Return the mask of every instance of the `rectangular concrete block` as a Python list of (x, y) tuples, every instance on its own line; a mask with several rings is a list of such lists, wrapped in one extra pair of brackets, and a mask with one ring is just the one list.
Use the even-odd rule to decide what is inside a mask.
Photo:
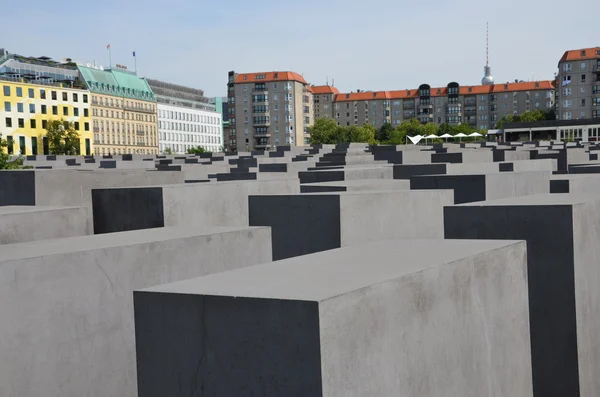
[(549, 193), (550, 172), (508, 172), (472, 175), (436, 175), (414, 176), (410, 179), (411, 189), (454, 189), (454, 200), (456, 204), (489, 200), (507, 197), (514, 197), (535, 194)]
[(15, 243), (58, 238), (80, 236), (91, 234), (91, 223), (88, 217), (88, 212), (86, 208), (82, 207), (46, 207), (24, 206), (5, 206), (0, 208), (0, 244), (10, 244)]
[(328, 182), (308, 184), (301, 184), (300, 189), (301, 193), (312, 193), (325, 192), (346, 191), (350, 192), (365, 191), (376, 191), (399, 190), (410, 190), (410, 180), (399, 180), (377, 179), (375, 180), (354, 180), (346, 181)]
[(307, 171), (299, 172), (300, 183), (308, 183), (327, 182), (345, 180), (370, 179), (394, 179), (394, 172), (393, 167), (385, 165), (384, 166), (368, 167), (361, 166), (359, 167), (347, 167), (341, 170)]
[(224, 228), (180, 227), (50, 240), (0, 246), (0, 316), (4, 319), (0, 324), (0, 395), (15, 397), (37, 396), (56, 397), (101, 396), (136, 396), (136, 369), (132, 296), (133, 290), (271, 261), (270, 232), (267, 228)]
[(600, 268), (597, 260), (600, 256), (600, 248), (597, 243), (600, 238), (600, 201), (597, 195), (569, 194), (549, 194), (505, 199), (445, 208), (445, 238), (484, 239), (522, 239), (527, 241), (530, 318), (534, 393), (536, 397), (548, 397), (571, 396), (590, 397), (600, 395), (600, 331)]
[(452, 191), (395, 191), (391, 190), (293, 195), (265, 195), (249, 197), (249, 226), (268, 226), (272, 228), (274, 260), (278, 260), (366, 242), (392, 238), (440, 238), (443, 233), (443, 207), (453, 204)]
[(339, 249), (151, 288), (136, 292), (134, 298), (139, 397), (227, 396), (296, 397), (312, 396), (335, 397), (361, 397), (418, 396), (439, 397), (532, 396), (532, 390), (527, 297), (526, 252), (523, 242), (426, 240), (395, 240)]
[(276, 180), (220, 182), (214, 183), (194, 183), (148, 187), (94, 189), (92, 193), (94, 225), (95, 234), (168, 226), (197, 225), (248, 226), (248, 195), (288, 193), (292, 194), (299, 193), (299, 183), (297, 179), (278, 179)]

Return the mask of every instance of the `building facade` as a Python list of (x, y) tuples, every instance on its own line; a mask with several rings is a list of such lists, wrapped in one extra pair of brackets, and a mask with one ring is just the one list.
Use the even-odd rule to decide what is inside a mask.
[(215, 152), (220, 151), (223, 144), (223, 137), (221, 121), (221, 115), (201, 90), (150, 79), (148, 81), (157, 99), (159, 127), (159, 149), (161, 153), (168, 150), (174, 153), (186, 153), (189, 149), (200, 146), (208, 151)]
[(270, 149), (277, 145), (303, 145), (308, 144), (310, 135), (308, 128), (313, 122), (312, 108), (313, 104), (311, 88), (301, 75), (293, 72), (280, 71), (282, 72), (269, 72), (238, 74), (234, 72), (229, 72), (228, 91), (229, 112), (231, 129), (228, 143), (230, 150), (245, 151)]
[(570, 120), (594, 118), (600, 118), (600, 47), (582, 49), (565, 51), (558, 64), (558, 71), (556, 80), (557, 88), (556, 114), (558, 120)]
[(79, 70), (84, 81), (91, 94), (91, 102), (92, 124), (94, 143), (94, 153), (98, 155), (119, 154), (158, 154), (158, 125), (156, 99), (146, 80), (126, 70), (112, 69), (98, 69), (91, 67), (78, 65)]
[(71, 63), (58, 63), (47, 57), (30, 58), (4, 52), (0, 59), (0, 135), (8, 141), (7, 153), (25, 155), (50, 154), (48, 141), (45, 136), (47, 123), (54, 120), (65, 120), (72, 123), (79, 136), (78, 154), (93, 154), (93, 137), (91, 129), (90, 93), (81, 80), (76, 66)]
[(387, 122), (395, 126), (410, 118), (416, 118), (423, 123), (432, 122), (439, 125), (445, 123), (456, 125), (466, 123), (472, 128), (485, 130), (493, 128), (506, 115), (515, 115), (534, 110), (548, 111), (554, 109), (554, 81), (538, 81), (536, 82), (521, 82), (501, 84), (490, 84), (474, 86), (461, 86), (455, 82), (451, 82), (445, 87), (433, 88), (427, 84), (422, 84), (418, 89), (394, 91), (360, 92), (334, 95), (333, 118), (342, 126), (370, 124), (378, 128)]
[(334, 114), (333, 108), (336, 95), (339, 94), (339, 90), (332, 86), (327, 85), (323, 86), (311, 86), (310, 89), (313, 95), (313, 111), (314, 119), (325, 118), (332, 118)]
[(225, 150), (227, 149), (227, 145), (225, 143), (228, 138), (227, 138), (230, 134), (229, 111), (229, 105), (227, 97), (215, 97), (210, 99), (210, 103), (214, 105), (216, 112), (221, 113), (221, 118), (223, 138), (223, 142), (222, 149)]

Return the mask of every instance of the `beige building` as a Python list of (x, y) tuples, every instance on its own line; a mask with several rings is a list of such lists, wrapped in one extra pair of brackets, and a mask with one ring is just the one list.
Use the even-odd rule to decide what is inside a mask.
[(233, 72), (229, 72), (228, 97), (231, 134), (226, 142), (230, 150), (245, 151), (270, 149), (278, 145), (301, 145), (308, 144), (309, 133), (308, 128), (313, 123), (313, 102), (311, 88), (301, 75), (293, 72), (280, 71), (282, 72), (272, 72), (237, 74)]
[(564, 120), (600, 118), (600, 47), (582, 49), (566, 51), (558, 63), (557, 86), (557, 100), (556, 107), (557, 119)]
[(158, 131), (156, 98), (145, 79), (124, 70), (115, 69), (101, 70), (83, 66), (79, 66), (81, 74), (91, 93), (92, 128), (94, 139), (94, 151), (96, 155), (119, 154), (158, 154)]

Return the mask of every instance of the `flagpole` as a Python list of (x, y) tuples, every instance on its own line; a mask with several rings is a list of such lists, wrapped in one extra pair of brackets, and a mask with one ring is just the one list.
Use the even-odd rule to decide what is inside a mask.
[(137, 60), (136, 53), (137, 52), (133, 51), (134, 62), (134, 66), (136, 75), (137, 75)]
[(112, 63), (111, 52), (111, 48), (110, 43), (107, 47), (109, 54), (109, 66), (112, 70)]

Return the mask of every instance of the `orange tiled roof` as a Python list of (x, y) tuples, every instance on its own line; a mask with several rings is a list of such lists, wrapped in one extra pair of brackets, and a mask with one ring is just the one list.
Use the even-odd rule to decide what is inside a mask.
[(303, 77), (299, 74), (294, 72), (284, 71), (276, 71), (272, 72), (246, 73), (237, 75), (234, 83), (253, 83), (281, 81), (296, 81), (307, 85), (308, 84)]
[(391, 99), (389, 91), (367, 91), (363, 92), (339, 94), (335, 95), (334, 101), (338, 102), (355, 101), (381, 100), (386, 99)]
[(322, 86), (311, 86), (310, 89), (312, 93), (316, 95), (323, 94), (339, 94), (339, 90), (336, 88), (332, 86), (326, 85)]
[(600, 47), (591, 47), (593, 48), (588, 48), (573, 50), (569, 50), (564, 53), (559, 62), (572, 61), (590, 59), (596, 59), (600, 58)]

